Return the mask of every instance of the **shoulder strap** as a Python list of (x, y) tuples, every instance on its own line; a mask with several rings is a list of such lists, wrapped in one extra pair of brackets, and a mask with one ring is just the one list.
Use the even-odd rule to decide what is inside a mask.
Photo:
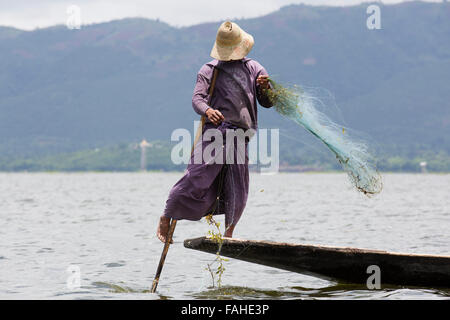
[(209, 90), (209, 94), (208, 105), (210, 105), (214, 91), (216, 81), (218, 72), (218, 68), (214, 67), (213, 67), (214, 69), (212, 78), (211, 83)]
[[(201, 122), (197, 130), (193, 145), (191, 151), (191, 155), (193, 154), (194, 148), (202, 134), (204, 125), (206, 120), (206, 116), (201, 116)], [(209, 91), (208, 105), (210, 105), (214, 91), (215, 86), (218, 73), (218, 68), (214, 67), (213, 75), (210, 86)]]

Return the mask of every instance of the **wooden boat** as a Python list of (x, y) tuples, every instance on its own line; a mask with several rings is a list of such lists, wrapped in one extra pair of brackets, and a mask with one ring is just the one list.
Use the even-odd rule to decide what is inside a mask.
[[(370, 276), (376, 272), (373, 266), (379, 267), (380, 282), (382, 286), (388, 284), (393, 285), (439, 287), (450, 288), (450, 256), (395, 253), (391, 252), (342, 247), (281, 243), (266, 241), (257, 241), (228, 238), (224, 238), (220, 254), (227, 257), (317, 277), (324, 279), (357, 284), (367, 284)], [(218, 244), (213, 240), (203, 237), (184, 240), (184, 247), (191, 249), (216, 254), (218, 249)]]

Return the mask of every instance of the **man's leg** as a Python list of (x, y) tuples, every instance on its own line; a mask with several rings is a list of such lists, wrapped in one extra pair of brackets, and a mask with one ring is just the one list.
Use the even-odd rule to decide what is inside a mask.
[(232, 225), (226, 226), (226, 229), (224, 234), (224, 237), (232, 238), (234, 229), (235, 228), (235, 224), (230, 224)]
[(249, 173), (247, 164), (233, 164), (228, 166), (225, 179), (223, 196), (225, 205), (225, 230), (224, 237), (232, 237), (234, 229), (240, 218), (245, 208), (248, 196), (249, 184)]
[(164, 244), (166, 241), (166, 240), (170, 224), (170, 218), (163, 215), (160, 218), (158, 225), (157, 232), (157, 236)]
[[(217, 178), (224, 164), (193, 164), (193, 155), (186, 172), (180, 180), (175, 184), (170, 193), (167, 201), (164, 213), (160, 218), (157, 230), (157, 237), (164, 243), (169, 229), (171, 218), (178, 220), (184, 219), (189, 220), (199, 220), (211, 210), (216, 200), (218, 187)], [(205, 141), (203, 143), (204, 147), (211, 142)]]
[(218, 164), (212, 164), (210, 165), (189, 165), (187, 172), (175, 185), (172, 189), (167, 200), (164, 214), (160, 217), (157, 230), (157, 237), (163, 242), (165, 242), (170, 225), (171, 218), (178, 220), (186, 219), (187, 220), (200, 220), (213, 206), (216, 200), (218, 187), (216, 182), (216, 178), (222, 166)]

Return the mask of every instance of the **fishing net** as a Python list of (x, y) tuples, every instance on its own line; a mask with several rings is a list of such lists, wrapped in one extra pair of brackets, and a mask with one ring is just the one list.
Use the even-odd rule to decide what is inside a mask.
[(375, 166), (374, 159), (368, 150), (368, 146), (364, 141), (351, 137), (347, 130), (343, 127), (335, 123), (324, 113), (318, 110), (318, 106), (321, 102), (316, 96), (296, 85), (290, 86), (286, 86), (269, 79), (272, 86), (272, 90), (268, 90), (267, 93), (276, 111), (283, 116), (294, 121), (298, 124), (302, 126), (326, 145), (334, 154), (337, 160), (347, 173), (352, 184), (361, 192), (369, 196), (381, 192), (383, 186), (381, 177)]

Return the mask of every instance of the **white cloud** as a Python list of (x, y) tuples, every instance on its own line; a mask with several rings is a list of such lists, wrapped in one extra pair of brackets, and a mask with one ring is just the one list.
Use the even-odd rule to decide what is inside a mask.
[[(88, 24), (102, 22), (129, 17), (135, 17), (158, 18), (174, 26), (185, 26), (204, 22), (219, 21), (230, 18), (255, 17), (270, 13), (285, 5), (296, 3), (301, 3), (317, 5), (333, 5), (338, 6), (359, 4), (368, 1), (356, 0), (243, 0), (229, 0), (225, 1), (207, 0), (164, 0), (160, 1), (150, 0), (52, 0), (42, 0), (38, 1), (28, 0), (0, 0), (0, 24), (28, 30), (38, 27), (45, 27), (57, 24), (64, 24), (68, 18), (66, 10), (69, 5), (78, 5), (81, 9), (81, 16), (83, 24)], [(383, 3), (398, 3), (406, 0), (384, 0)], [(427, 0), (433, 2), (441, 2), (441, 0)]]

